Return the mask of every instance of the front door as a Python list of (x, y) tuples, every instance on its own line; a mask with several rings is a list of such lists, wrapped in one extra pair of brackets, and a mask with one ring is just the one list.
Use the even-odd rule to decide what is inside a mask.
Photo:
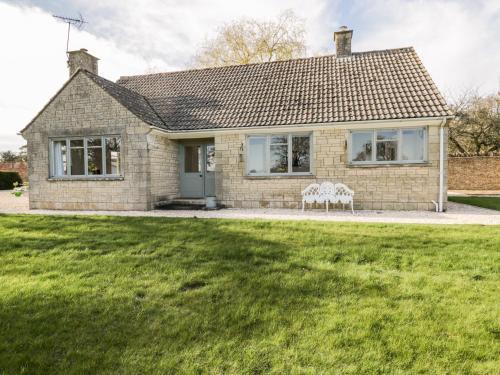
[(195, 142), (197, 143), (188, 143), (180, 145), (180, 193), (183, 198), (202, 198), (208, 196), (215, 196), (215, 149), (213, 143)]

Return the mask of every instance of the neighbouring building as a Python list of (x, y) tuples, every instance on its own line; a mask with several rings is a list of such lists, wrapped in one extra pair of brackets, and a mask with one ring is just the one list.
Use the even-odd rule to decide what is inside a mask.
[(446, 203), (446, 175), (447, 123), (451, 116), (444, 100), (412, 47), (364, 52), (351, 52), (352, 31), (344, 27), (334, 34), (336, 55), (254, 64), (122, 77), (115, 83), (98, 76), (98, 60), (84, 49), (69, 52), (70, 78), (42, 110), (21, 132), (28, 143), (30, 190), (30, 208), (36, 209), (149, 210), (160, 204), (182, 198), (216, 197), (218, 204), (228, 207), (259, 208), (298, 208), (302, 190), (311, 183), (324, 181), (343, 182), (355, 191), (355, 209), (374, 209), (434, 210), (438, 201), (442, 210)]

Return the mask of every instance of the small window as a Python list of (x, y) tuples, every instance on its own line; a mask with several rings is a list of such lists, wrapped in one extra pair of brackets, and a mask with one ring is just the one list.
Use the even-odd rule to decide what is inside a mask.
[(352, 161), (372, 161), (372, 144), (373, 132), (357, 132), (352, 134)]
[(78, 176), (85, 175), (85, 158), (84, 139), (77, 139), (75, 140), (70, 140), (70, 175), (74, 176)]
[(87, 138), (87, 159), (88, 175), (102, 175), (103, 173), (102, 145), (101, 138)]
[(424, 139), (425, 133), (424, 129), (410, 129), (408, 130), (402, 130), (402, 159), (410, 161), (418, 161), (424, 159)]
[(78, 176), (78, 177), (93, 176), (102, 176), (104, 175), (115, 176), (120, 174), (120, 137), (104, 137), (98, 136), (93, 137), (58, 139), (51, 141), (51, 177)]
[(267, 138), (263, 137), (253, 136), (248, 138), (248, 159), (247, 166), (249, 174), (266, 174), (266, 142)]
[(292, 136), (292, 173), (305, 173), (310, 172), (310, 136)]
[(207, 145), (206, 148), (206, 171), (209, 172), (214, 172), (215, 170), (215, 146), (213, 145)]
[(53, 175), (59, 177), (67, 175), (67, 154), (66, 152), (67, 144), (66, 140), (62, 140), (58, 141), (53, 141), (53, 161), (52, 165)]
[(263, 135), (249, 136), (247, 139), (247, 173), (250, 175), (292, 174), (310, 174), (311, 170), (310, 160), (311, 152), (311, 138), (310, 134), (275, 134), (273, 135)]
[(288, 173), (288, 136), (271, 136), (270, 153), (270, 173)]
[(352, 163), (386, 163), (409, 162), (422, 162), (425, 160), (426, 128), (420, 128), (386, 129), (355, 131), (351, 132), (350, 143), (350, 159)]
[(185, 163), (184, 167), (185, 169), (185, 173), (201, 173), (201, 146), (190, 145), (186, 145), (184, 149), (185, 149), (185, 155), (184, 159)]
[(118, 175), (121, 173), (120, 156), (120, 147), (121, 139), (118, 137), (105, 137), (105, 157), (106, 173), (110, 175)]
[(376, 136), (376, 161), (393, 161), (397, 160), (398, 136), (398, 132), (393, 130), (386, 131), (377, 131)]

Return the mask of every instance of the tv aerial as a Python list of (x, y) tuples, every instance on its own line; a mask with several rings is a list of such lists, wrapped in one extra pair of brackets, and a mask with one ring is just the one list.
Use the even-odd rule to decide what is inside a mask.
[(82, 15), (79, 13), (79, 18), (73, 18), (62, 16), (56, 15), (52, 15), (53, 17), (62, 21), (68, 24), (67, 39), (66, 48), (66, 52), (68, 55), (69, 47), (69, 42), (71, 26), (73, 26), (80, 30), (84, 27), (82, 26), (87, 23), (84, 19)]

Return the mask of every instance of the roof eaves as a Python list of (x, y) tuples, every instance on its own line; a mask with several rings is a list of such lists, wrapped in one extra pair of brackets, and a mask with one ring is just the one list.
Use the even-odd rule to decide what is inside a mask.
[(307, 128), (311, 127), (316, 128), (328, 127), (331, 126), (336, 127), (349, 125), (368, 125), (375, 128), (380, 124), (407, 122), (416, 122), (444, 120), (454, 119), (456, 117), (452, 115), (444, 115), (440, 116), (410, 117), (406, 117), (387, 119), (363, 120), (335, 121), (314, 123), (286, 124), (287, 123), (268, 126), (220, 127), (204, 128), (182, 129), (160, 128), (154, 125), (150, 127), (165, 133), (178, 134), (186, 134), (202, 132), (225, 132), (229, 131), (234, 132), (246, 132), (252, 130), (258, 131), (261, 130), (278, 130), (284, 128)]

